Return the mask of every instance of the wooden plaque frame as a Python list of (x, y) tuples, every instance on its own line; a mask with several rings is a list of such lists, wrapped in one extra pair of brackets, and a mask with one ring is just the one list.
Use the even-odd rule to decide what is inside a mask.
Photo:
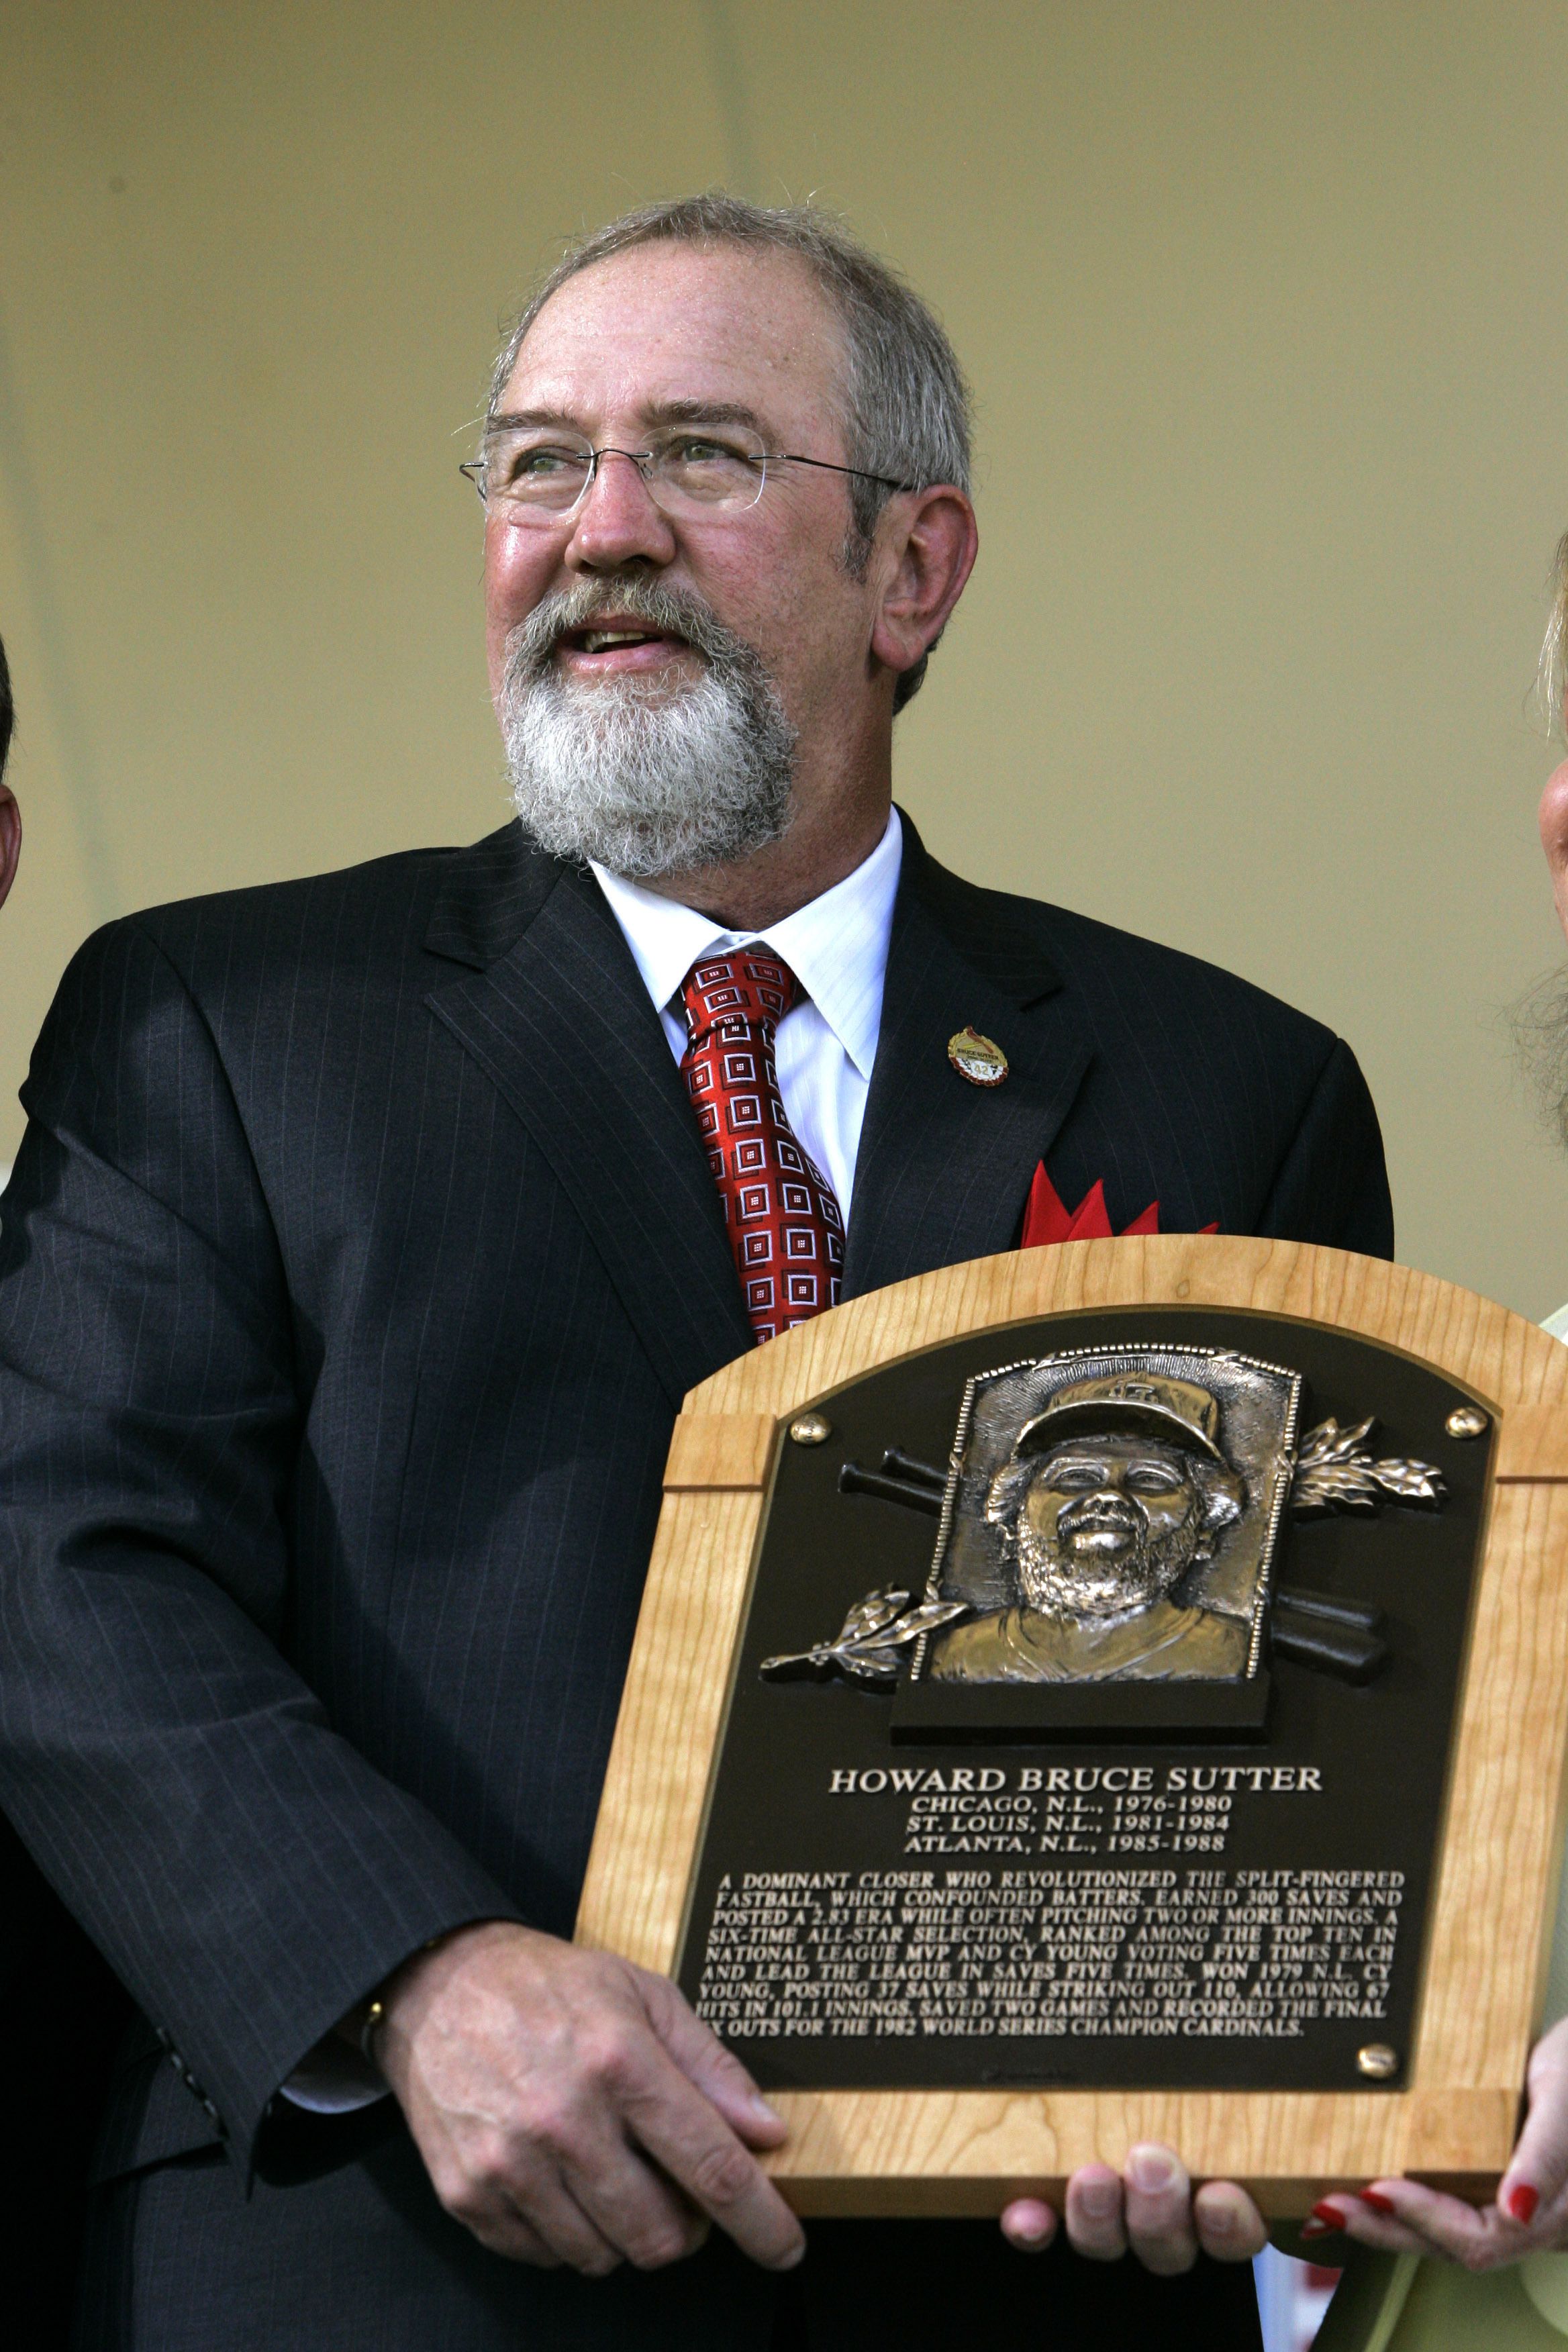
[(1300, 2216), (1323, 2191), (1407, 2173), (1479, 2200), (1496, 2183), (1514, 2140), (1526, 2058), (1543, 1996), (1563, 1834), (1568, 1733), (1568, 1348), (1492, 1302), (1412, 1270), (1331, 1250), (1245, 1237), (1160, 1236), (1066, 1244), (951, 1266), (850, 1302), (727, 1367), (689, 1393), (673, 1435), (660, 1518), (576, 1929), (577, 1939), (668, 1974), (674, 1967), (775, 1443), (787, 1420), (870, 1370), (968, 1332), (1085, 1308), (1175, 1305), (1247, 1308), (1354, 1332), (1434, 1367), (1487, 1402), (1500, 1423), (1468, 1656), (1458, 1702), (1455, 1744), (1406, 2087), (1397, 2092), (826, 2091), (772, 2094), (791, 2131), (768, 2168), (802, 2214), (984, 2215), (1024, 2192), (1059, 2200), (1068, 2174), (1093, 2158), (1118, 2165), (1137, 2140), (1168, 2141), (1197, 2177), (1241, 2179), (1270, 2217)]

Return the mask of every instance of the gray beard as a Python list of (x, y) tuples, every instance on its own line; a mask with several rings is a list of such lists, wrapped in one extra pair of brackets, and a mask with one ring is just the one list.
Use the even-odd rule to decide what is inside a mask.
[(1508, 1016), (1516, 1049), (1542, 1119), (1559, 1141), (1568, 1145), (1568, 971), (1558, 970), (1549, 974), (1509, 1008)]
[[(546, 851), (576, 863), (596, 862), (619, 876), (637, 881), (739, 860), (779, 839), (788, 827), (796, 737), (760, 656), (697, 599), (635, 575), (623, 581), (588, 580), (546, 600), (511, 634), (500, 716), (514, 804), (527, 831)], [(583, 685), (563, 677), (552, 658), (563, 635), (612, 611), (685, 639), (705, 660), (704, 673), (693, 686), (644, 677)]]
[(1050, 1616), (1104, 1623), (1142, 1612), (1172, 1591), (1193, 1562), (1198, 1547), (1197, 1530), (1190, 1522), (1172, 1530), (1158, 1543), (1146, 1532), (1113, 1570), (1090, 1559), (1075, 1558), (1057, 1543), (1042, 1543), (1033, 1528), (1020, 1519), (1016, 1535), (1019, 1585), (1026, 1606)]

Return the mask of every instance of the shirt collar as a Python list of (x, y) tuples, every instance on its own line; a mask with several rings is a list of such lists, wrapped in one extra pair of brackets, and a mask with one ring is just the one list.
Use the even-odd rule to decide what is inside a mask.
[(691, 966), (707, 955), (763, 940), (792, 968), (803, 990), (863, 1077), (868, 1080), (876, 1055), (887, 958), (901, 861), (901, 824), (896, 807), (877, 846), (854, 872), (789, 916), (760, 931), (727, 931), (696, 910), (634, 884), (595, 863), (592, 867), (657, 1009), (662, 1011), (679, 993)]

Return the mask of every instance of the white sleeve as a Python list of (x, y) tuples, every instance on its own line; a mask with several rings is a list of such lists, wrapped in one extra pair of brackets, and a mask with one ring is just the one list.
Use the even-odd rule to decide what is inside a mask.
[(359, 2110), (390, 2095), (387, 2084), (374, 2068), (338, 2034), (332, 2032), (313, 2047), (282, 2085), (282, 2095), (297, 2106), (319, 2114), (342, 2114)]

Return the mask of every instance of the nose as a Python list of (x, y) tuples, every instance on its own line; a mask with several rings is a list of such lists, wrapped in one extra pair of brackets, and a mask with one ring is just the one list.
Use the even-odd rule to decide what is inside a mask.
[(608, 450), (600, 457), (593, 478), (574, 517), (565, 557), (569, 568), (584, 572), (612, 572), (639, 563), (660, 569), (675, 559), (676, 542), (668, 520), (655, 502), (635, 460), (617, 450)]
[(1074, 1507), (1089, 1516), (1107, 1513), (1120, 1517), (1130, 1512), (1136, 1516), (1141, 1508), (1139, 1498), (1127, 1488), (1125, 1468), (1120, 1465), (1109, 1465), (1099, 1484), (1074, 1497)]

